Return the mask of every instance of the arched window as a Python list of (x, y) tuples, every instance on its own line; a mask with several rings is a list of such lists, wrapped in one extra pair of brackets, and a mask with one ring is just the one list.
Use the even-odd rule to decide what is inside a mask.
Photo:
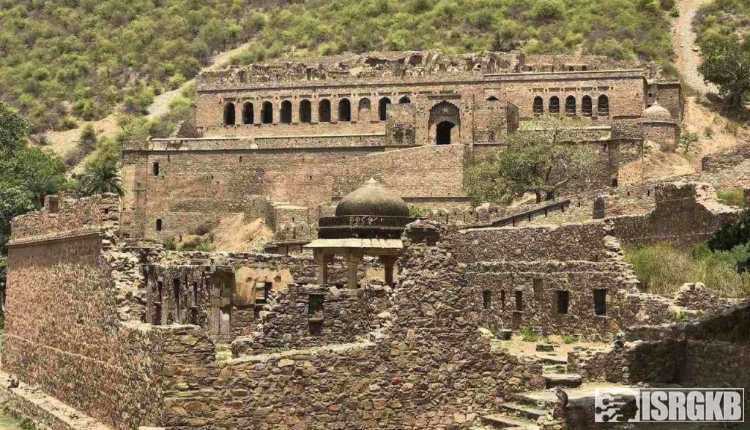
[(386, 97), (383, 98), (379, 100), (379, 117), (380, 121), (386, 121), (387, 117), (387, 113), (388, 107), (391, 103), (390, 99)]
[(500, 100), (495, 96), (491, 96), (487, 98), (487, 101), (490, 102), (496, 102)]
[(609, 101), (607, 96), (605, 95), (600, 95), (598, 99), (598, 115), (601, 116), (609, 116)]
[(359, 113), (359, 121), (368, 121), (371, 119), (369, 118), (371, 107), (371, 103), (368, 98), (364, 98), (359, 101), (358, 111)]
[(299, 115), (301, 123), (310, 123), (312, 118), (311, 109), (311, 104), (309, 100), (305, 99), (300, 102), (299, 109)]
[(351, 103), (348, 99), (344, 98), (339, 101), (338, 110), (338, 121), (345, 122), (351, 121)]
[(286, 124), (290, 124), (292, 121), (292, 104), (290, 100), (285, 100), (281, 103), (280, 118), (280, 122)]
[(407, 96), (405, 95), (399, 99), (399, 104), (410, 104), (411, 102), (410, 98)]
[(265, 101), (267, 102), (263, 102), (261, 111), (262, 123), (266, 124), (270, 124), (273, 123), (273, 104), (269, 101)]
[(567, 115), (572, 116), (576, 115), (577, 106), (576, 105), (576, 98), (573, 96), (568, 96), (566, 99), (565, 107), (565, 111)]
[(235, 104), (230, 102), (225, 105), (224, 110), (224, 125), (235, 125)]
[(319, 102), (319, 122), (331, 122), (331, 104), (328, 99), (324, 99)]
[(253, 124), (254, 122), (254, 107), (252, 103), (248, 102), (246, 102), (243, 106), (242, 119), (243, 117), (243, 124)]
[(538, 96), (534, 98), (533, 105), (533, 113), (536, 115), (540, 115), (544, 113), (544, 105), (543, 98), (539, 96)]
[(590, 96), (587, 95), (582, 98), (582, 115), (585, 116), (592, 116), (593, 109), (592, 104), (592, 100)]
[(549, 105), (549, 112), (555, 114), (560, 113), (560, 102), (558, 97), (554, 96), (550, 98)]

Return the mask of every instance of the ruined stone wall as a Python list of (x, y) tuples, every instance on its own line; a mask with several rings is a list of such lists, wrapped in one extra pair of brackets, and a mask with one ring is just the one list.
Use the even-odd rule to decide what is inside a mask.
[(683, 183), (670, 183), (657, 186), (654, 192), (657, 207), (646, 215), (614, 217), (609, 219), (613, 226), (613, 235), (621, 239), (624, 245), (639, 246), (663, 242), (679, 246), (690, 246), (709, 239), (722, 225), (736, 220), (738, 214), (733, 210), (710, 200), (714, 194), (712, 187), (705, 184)]
[[(366, 284), (357, 289), (351, 289), (335, 287), (322, 287), (312, 284), (303, 285), (293, 284), (275, 294), (258, 319), (255, 333), (248, 337), (235, 340), (232, 344), (234, 355), (265, 354), (287, 350), (355, 342), (380, 327), (382, 319), (377, 316), (390, 306), (390, 287)], [(318, 304), (312, 303), (319, 299)]]
[[(384, 301), (383, 292), (374, 287), (364, 298), (347, 290), (322, 294), (330, 303), (324, 307), (327, 317), (324, 323), (324, 337), (309, 336), (307, 305), (308, 293), (302, 293), (303, 286), (317, 282), (316, 266), (312, 258), (264, 254), (236, 253), (221, 254), (198, 252), (168, 252), (150, 257), (146, 269), (146, 302), (145, 321), (156, 325), (179, 324), (195, 324), (205, 332), (229, 342), (241, 336), (263, 336), (262, 340), (251, 340), (252, 347), (263, 349), (265, 344), (277, 346), (281, 344), (297, 345), (318, 344), (339, 337), (353, 336), (367, 332), (373, 311), (369, 307), (372, 303)], [(329, 266), (329, 278), (332, 285), (343, 286), (346, 278), (343, 261), (336, 259)], [(367, 258), (358, 275), (360, 280), (366, 279), (368, 272), (382, 268), (377, 261)], [(383, 309), (382, 304), (374, 309)], [(266, 334), (256, 334), (265, 330)]]
[(708, 173), (715, 173), (720, 172), (726, 169), (731, 168), (740, 164), (746, 160), (750, 159), (750, 144), (745, 144), (743, 145), (739, 145), (730, 151), (705, 156), (702, 160), (702, 171)]
[(469, 229), (451, 237), (453, 249), (458, 260), (466, 264), (491, 261), (536, 261), (540, 260), (561, 261), (585, 261), (600, 262), (605, 260), (607, 256), (604, 240), (608, 233), (600, 221), (581, 224), (568, 224), (557, 227), (493, 228)]
[[(626, 293), (634, 288), (637, 282), (632, 274), (624, 270), (618, 243), (611, 237), (604, 223), (593, 222), (584, 224), (573, 224), (556, 227), (491, 228), (466, 230), (451, 237), (451, 246), (460, 261), (466, 264), (466, 274), (476, 308), (482, 309), (484, 322), (491, 329), (511, 328), (516, 330), (525, 328), (544, 333), (580, 335), (587, 338), (608, 338), (634, 317), (626, 311)], [(597, 295), (602, 295), (599, 300), (604, 303), (597, 309)]]
[(682, 122), (684, 114), (684, 100), (682, 94), (682, 90), (680, 82), (656, 82), (649, 85), (647, 89), (647, 106), (650, 106), (657, 101), (662, 106), (666, 108), (678, 123)]
[(480, 315), (466, 291), (467, 285), (448, 249), (412, 243), (401, 260), (402, 274), (401, 283), (383, 327), (374, 333), (373, 340), (233, 358), (216, 367), (212, 360), (210, 339), (190, 330), (169, 340), (165, 348), (175, 352), (166, 357), (167, 367), (176, 370), (165, 381), (166, 410), (163, 424), (168, 428), (198, 428), (209, 424), (226, 428), (272, 429), (308, 428), (424, 429), (468, 424), (480, 414), (494, 409), (496, 395), (505, 398), (514, 392), (543, 386), (540, 365), (522, 362), (502, 352), (490, 352), (489, 340), (480, 335)]
[[(139, 204), (142, 208), (134, 222), (144, 225), (143, 231), (145, 239), (163, 239), (188, 232), (207, 222), (211, 222), (231, 214), (244, 213), (247, 219), (258, 218), (268, 219), (270, 206), (268, 201), (285, 202), (311, 207), (330, 201), (334, 178), (331, 174), (331, 168), (351, 157), (367, 154), (372, 150), (354, 148), (350, 150), (278, 150), (260, 151), (249, 149), (238, 151), (221, 150), (200, 152), (184, 151), (151, 152), (148, 156), (149, 174), (139, 179), (143, 197)], [(157, 230), (157, 220), (161, 220), (161, 229)], [(158, 175), (154, 174), (158, 166)]]
[(672, 151), (676, 150), (679, 141), (680, 133), (679, 127), (675, 123), (669, 122), (661, 122), (649, 121), (643, 123), (643, 129), (644, 139), (657, 143), (662, 151)]
[(123, 258), (119, 252), (113, 252), (119, 205), (116, 196), (104, 196), (75, 201), (62, 200), (58, 212), (49, 206), (43, 211), (14, 219), (12, 239), (9, 248), (9, 264), (5, 319), (5, 337), (2, 362), (5, 371), (57, 398), (118, 429), (128, 429), (157, 422), (161, 413), (159, 376), (161, 372), (160, 345), (155, 334), (139, 323), (138, 294), (129, 288), (122, 287), (118, 279), (133, 287), (137, 280), (127, 281), (127, 277), (132, 275), (117, 266)]
[(330, 168), (335, 169), (337, 174), (334, 180), (332, 195), (334, 199), (340, 198), (359, 187), (369, 179), (374, 178), (383, 184), (387, 188), (396, 192), (404, 199), (437, 200), (448, 198), (465, 198), (463, 187), (463, 169), (466, 149), (456, 145), (447, 145), (443, 146), (429, 146), (388, 151), (357, 158), (348, 159)]

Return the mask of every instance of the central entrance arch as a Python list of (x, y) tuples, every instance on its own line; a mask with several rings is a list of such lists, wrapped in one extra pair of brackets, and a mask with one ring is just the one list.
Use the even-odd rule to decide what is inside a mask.
[(431, 141), (438, 145), (446, 145), (451, 144), (460, 140), (460, 113), (459, 108), (455, 105), (446, 101), (443, 101), (433, 106), (430, 111), (429, 124), (429, 136)]
[(452, 143), (451, 134), (452, 130), (456, 125), (448, 121), (444, 121), (437, 124), (436, 131), (436, 136), (435, 143), (438, 145), (448, 145)]

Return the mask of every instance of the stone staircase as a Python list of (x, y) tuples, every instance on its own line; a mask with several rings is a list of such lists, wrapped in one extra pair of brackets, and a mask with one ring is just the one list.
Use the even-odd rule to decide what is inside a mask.
[(565, 389), (576, 389), (582, 385), (582, 378), (580, 374), (569, 373), (567, 359), (553, 353), (553, 348), (549, 345), (538, 345), (536, 357), (543, 365), (543, 375), (546, 391), (551, 396), (547, 398), (540, 398), (537, 392), (527, 392), (514, 395), (512, 400), (501, 404), (497, 413), (480, 416), (480, 423), (473, 430), (507, 429), (512, 430), (540, 430), (541, 428), (537, 423), (540, 417), (551, 416), (556, 403), (556, 398), (551, 389), (558, 387)]

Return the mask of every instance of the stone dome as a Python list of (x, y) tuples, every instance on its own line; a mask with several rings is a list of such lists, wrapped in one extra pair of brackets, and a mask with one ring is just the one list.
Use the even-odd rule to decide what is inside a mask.
[(672, 121), (673, 119), (671, 113), (667, 109), (662, 106), (656, 101), (653, 105), (649, 107), (645, 110), (643, 115), (644, 119), (650, 120), (661, 121)]
[(345, 196), (337, 205), (335, 214), (337, 217), (348, 216), (360, 216), (364, 215), (390, 217), (409, 217), (409, 207), (398, 195), (382, 186), (379, 182), (374, 179), (370, 179), (362, 186)]

